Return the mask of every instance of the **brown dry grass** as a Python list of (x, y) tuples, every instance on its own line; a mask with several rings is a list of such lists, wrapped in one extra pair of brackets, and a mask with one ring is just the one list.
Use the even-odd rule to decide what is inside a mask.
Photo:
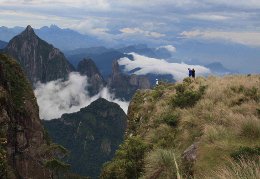
[[(225, 166), (226, 162), (223, 158), (229, 158), (230, 154), (242, 146), (253, 147), (260, 146), (260, 122), (258, 109), (260, 109), (260, 75), (253, 75), (251, 76), (237, 76), (215, 77), (211, 76), (206, 79), (201, 77), (187, 84), (186, 88), (194, 91), (198, 90), (200, 86), (206, 86), (205, 94), (202, 97), (194, 106), (181, 108), (171, 106), (171, 100), (176, 94), (175, 86), (182, 83), (161, 85), (152, 90), (140, 91), (138, 95), (138, 99), (134, 99), (135, 103), (135, 109), (129, 111), (129, 120), (140, 119), (147, 119), (129, 124), (135, 126), (134, 131), (128, 131), (128, 133), (135, 133), (141, 135), (146, 141), (154, 146), (154, 151), (158, 148), (167, 149), (174, 148), (175, 151), (180, 154), (188, 147), (195, 142), (199, 142), (198, 156), (194, 168), (194, 176), (199, 177), (203, 176), (212, 170), (216, 170), (218, 166)], [(162, 116), (175, 113), (180, 114), (180, 122), (176, 128), (168, 126), (162, 122)]]

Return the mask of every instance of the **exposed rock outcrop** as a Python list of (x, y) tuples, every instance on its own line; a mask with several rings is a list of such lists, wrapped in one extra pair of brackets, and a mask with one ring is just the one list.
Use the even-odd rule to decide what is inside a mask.
[(112, 73), (109, 79), (108, 80), (108, 85), (110, 89), (110, 91), (114, 93), (116, 97), (127, 100), (130, 100), (136, 91), (136, 90), (141, 89), (147, 89), (151, 88), (151, 85), (148, 78), (145, 76), (141, 76), (133, 74), (132, 75), (128, 75), (121, 72), (119, 65), (117, 61), (113, 61), (112, 68)]
[(89, 85), (88, 90), (91, 96), (97, 94), (100, 90), (101, 88), (105, 86), (106, 83), (99, 71), (94, 62), (90, 59), (83, 59), (83, 60), (79, 62), (77, 69), (78, 72), (82, 75), (86, 75), (88, 78), (88, 83)]
[(0, 166), (1, 164), (0, 178), (29, 179), (27, 178), (40, 179), (45, 179), (50, 178), (51, 174), (49, 170), (45, 168), (41, 152), (41, 148), (45, 146), (46, 142), (44, 138), (44, 130), (39, 118), (38, 106), (31, 86), (17, 62), (2, 54), (0, 54), (0, 140)]
[(27, 26), (27, 28), (20, 34), (14, 37), (3, 50), (6, 53), (11, 56), (19, 62), (27, 76), (30, 82), (33, 84), (39, 81), (43, 83), (61, 78), (66, 78), (70, 72), (74, 70), (73, 66), (68, 62), (62, 52), (58, 49), (49, 44), (38, 37), (35, 33), (31, 26)]

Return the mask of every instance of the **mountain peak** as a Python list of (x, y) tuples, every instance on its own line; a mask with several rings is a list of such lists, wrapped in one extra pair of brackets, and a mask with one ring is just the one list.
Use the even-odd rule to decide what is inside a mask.
[(33, 28), (29, 25), (28, 25), (25, 30), (25, 31), (30, 32), (34, 32)]
[(26, 74), (32, 84), (34, 84), (38, 81), (41, 81), (43, 83), (61, 78), (66, 78), (70, 72), (74, 70), (74, 69), (69, 63), (63, 54), (57, 49), (43, 40), (38, 37), (35, 33), (32, 27), (29, 24), (24, 31), (20, 34), (11, 39), (6, 47), (5, 46), (4, 52), (15, 58), (19, 62)]
[(91, 84), (88, 89), (90, 95), (94, 95), (98, 93), (103, 86), (105, 85), (105, 81), (100, 73), (93, 60), (89, 59), (82, 59), (84, 60), (80, 61), (77, 68), (78, 72), (80, 72), (81, 75), (86, 75), (88, 78), (88, 83)]
[(49, 26), (51, 27), (49, 28), (56, 29), (60, 29), (57, 25), (53, 24)]
[(20, 34), (27, 37), (29, 36), (33, 36), (31, 35), (35, 36), (36, 36), (36, 35), (33, 29), (30, 25), (28, 25), (25, 30)]

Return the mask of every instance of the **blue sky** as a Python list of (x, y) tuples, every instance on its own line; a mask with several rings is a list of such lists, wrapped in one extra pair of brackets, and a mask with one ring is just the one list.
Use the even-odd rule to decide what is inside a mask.
[[(9, 27), (20, 26), (24, 27), (29, 24), (36, 28), (55, 24), (63, 28), (68, 28), (76, 30), (81, 33), (95, 36), (112, 44), (122, 41), (127, 41), (130, 43), (135, 43), (142, 42), (152, 46), (169, 45), (175, 45), (181, 42), (188, 40), (198, 41), (204, 43), (224, 43), (234, 45), (240, 45), (254, 49), (260, 49), (260, 0), (0, 0), (0, 25)], [(260, 57), (254, 57), (253, 63), (260, 65), (257, 61)], [(223, 58), (222, 62), (226, 61), (227, 58)], [(225, 63), (232, 67), (232, 64)], [(253, 71), (257, 71), (256, 66)], [(217, 58), (216, 56), (211, 58)]]
[(163, 44), (181, 38), (211, 40), (223, 40), (255, 47), (260, 47), (260, 0), (162, 0), (94, 0), (4, 0), (0, 0), (0, 24), (7, 27), (20, 26), (25, 26), (29, 24), (36, 28), (47, 25), (56, 24), (61, 27), (74, 29), (82, 33), (94, 35), (100, 38), (109, 40), (128, 39), (142, 39), (150, 41), (154, 43)]

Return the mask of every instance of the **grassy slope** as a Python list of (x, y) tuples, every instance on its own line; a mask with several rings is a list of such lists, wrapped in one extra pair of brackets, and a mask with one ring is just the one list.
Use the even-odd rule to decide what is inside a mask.
[[(161, 84), (152, 90), (140, 91), (136, 93), (130, 105), (128, 116), (128, 129), (126, 138), (128, 139), (139, 136), (145, 144), (149, 145), (144, 156), (142, 168), (138, 175), (147, 178), (171, 178), (176, 175), (176, 165), (170, 162), (174, 160), (175, 156), (181, 173), (184, 177), (191, 174), (196, 178), (204, 178), (210, 175), (220, 167), (226, 166), (231, 154), (240, 150), (241, 147), (248, 147), (252, 149), (256, 147), (260, 148), (260, 75), (253, 75), (251, 76), (234, 76), (220, 77), (198, 78), (194, 81), (190, 79), (185, 79), (183, 83), (171, 84)], [(193, 144), (198, 145), (196, 156), (196, 161), (191, 166), (184, 163), (183, 156), (183, 152)], [(119, 161), (120, 157), (118, 154), (113, 161), (105, 166), (102, 174), (103, 178), (111, 178), (111, 173), (121, 173), (112, 167)], [(123, 147), (117, 152), (119, 153), (123, 151)], [(172, 159), (167, 162), (167, 157)], [(259, 153), (258, 155), (258, 165), (259, 163)], [(171, 166), (175, 168), (171, 170)], [(126, 145), (125, 142), (122, 146)]]

